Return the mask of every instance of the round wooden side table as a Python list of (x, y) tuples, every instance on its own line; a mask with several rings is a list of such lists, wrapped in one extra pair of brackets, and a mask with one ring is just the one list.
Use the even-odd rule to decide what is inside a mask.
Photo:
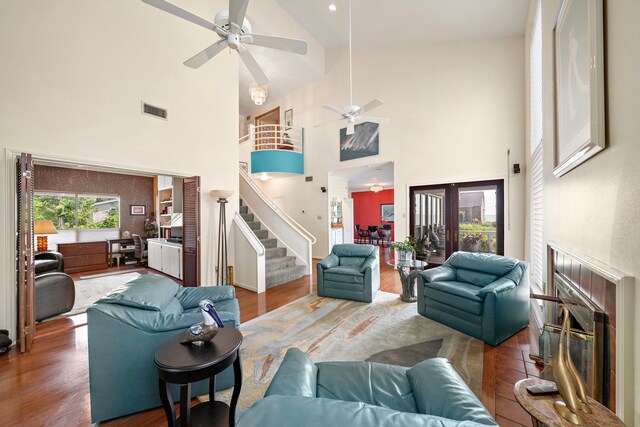
[[(559, 415), (553, 407), (554, 402), (562, 399), (559, 394), (540, 396), (534, 396), (528, 393), (526, 387), (538, 384), (549, 383), (549, 381), (535, 378), (519, 380), (514, 387), (514, 394), (521, 407), (531, 415), (534, 426), (567, 427), (576, 427), (576, 425), (566, 420)], [(588, 398), (588, 402), (593, 412), (590, 414), (582, 414), (587, 422), (580, 427), (599, 427), (603, 426), (612, 427), (624, 427), (624, 423), (610, 410), (595, 400)]]
[[(243, 338), (239, 331), (230, 327), (223, 327), (212, 340), (201, 346), (179, 344), (183, 334), (179, 334), (164, 345), (156, 352), (154, 362), (158, 370), (160, 396), (167, 418), (169, 426), (235, 426), (235, 411), (241, 388), (242, 378), (240, 352), (240, 348)], [(230, 405), (215, 400), (215, 375), (221, 372), (232, 364), (234, 371), (234, 387)], [(190, 408), (191, 395), (191, 383), (209, 378), (209, 402), (204, 402)], [(180, 418), (176, 420), (173, 401), (168, 383), (180, 384)]]

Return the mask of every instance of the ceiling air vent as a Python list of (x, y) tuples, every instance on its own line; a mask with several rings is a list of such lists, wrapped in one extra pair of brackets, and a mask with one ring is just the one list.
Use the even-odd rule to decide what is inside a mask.
[(167, 110), (162, 108), (151, 105), (144, 102), (142, 104), (142, 113), (145, 114), (160, 118), (166, 120), (168, 115)]

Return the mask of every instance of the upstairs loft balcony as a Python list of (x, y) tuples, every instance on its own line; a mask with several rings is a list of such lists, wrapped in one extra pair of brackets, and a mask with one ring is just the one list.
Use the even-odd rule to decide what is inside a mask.
[(302, 128), (287, 127), (282, 125), (263, 125), (257, 126), (251, 125), (249, 134), (240, 140), (240, 144), (248, 144), (250, 151), (250, 170), (252, 174), (259, 174), (266, 173), (278, 176), (287, 176), (304, 173), (304, 132)]

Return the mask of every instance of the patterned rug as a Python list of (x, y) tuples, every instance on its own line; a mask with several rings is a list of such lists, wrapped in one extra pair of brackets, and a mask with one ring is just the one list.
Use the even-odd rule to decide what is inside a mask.
[[(244, 336), (241, 352), (243, 371), (243, 382), (238, 407), (241, 412), (263, 396), (273, 376), (279, 367), (288, 348), (297, 347), (306, 352), (313, 361), (363, 360), (407, 366), (412, 366), (424, 360), (435, 357), (447, 357), (459, 373), (479, 398), (481, 393), (483, 362), (483, 343), (464, 334), (419, 315), (415, 304), (400, 302), (398, 295), (379, 291), (372, 304), (309, 295), (241, 325), (240, 329)], [(228, 401), (232, 390), (226, 390), (216, 394), (216, 399)]]

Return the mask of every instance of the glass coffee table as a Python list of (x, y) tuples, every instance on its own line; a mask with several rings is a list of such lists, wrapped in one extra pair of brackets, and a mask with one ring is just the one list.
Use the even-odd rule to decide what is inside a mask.
[(399, 262), (393, 259), (389, 260), (386, 264), (394, 268), (398, 271), (402, 285), (402, 294), (400, 295), (400, 299), (405, 302), (416, 302), (417, 298), (415, 284), (418, 273), (426, 268), (429, 264), (425, 261), (415, 260)]

